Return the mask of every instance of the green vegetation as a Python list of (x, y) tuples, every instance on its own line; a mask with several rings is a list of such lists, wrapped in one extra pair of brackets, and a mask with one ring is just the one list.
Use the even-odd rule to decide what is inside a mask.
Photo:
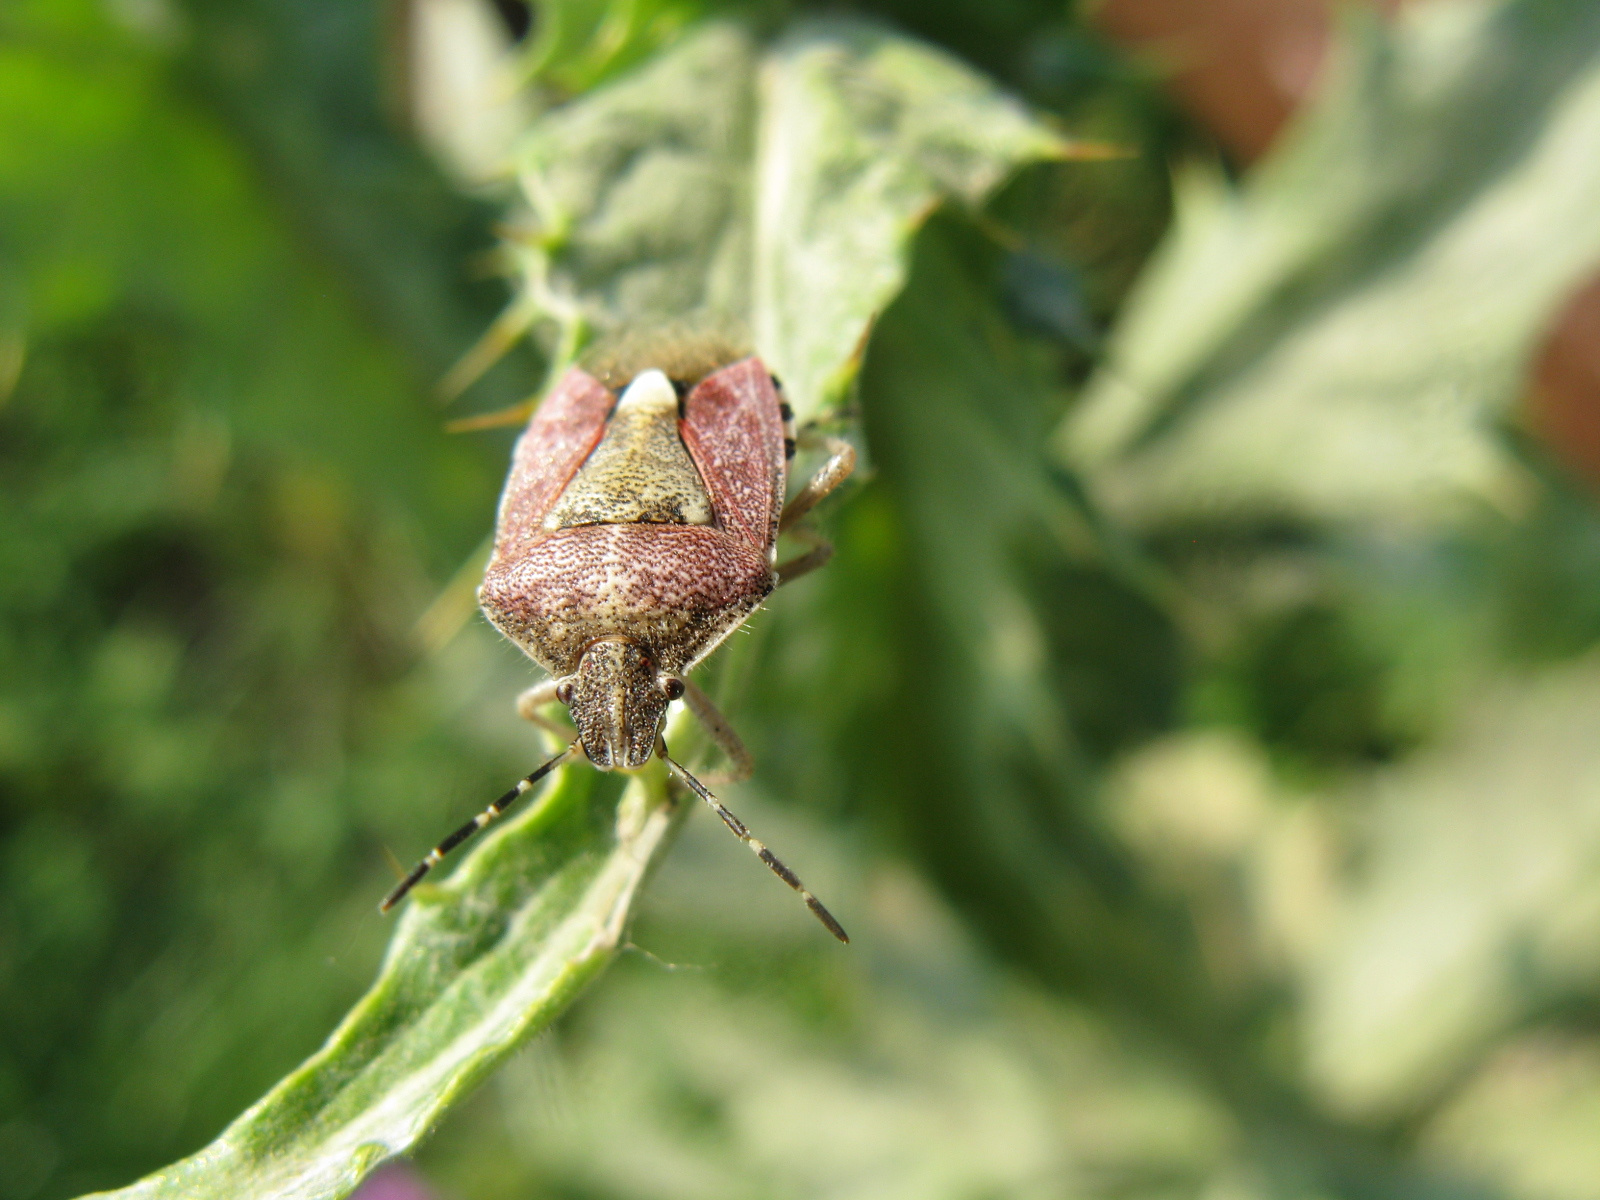
[[(0, 1175), (0, 1200), (51, 1200), (131, 1184), (130, 1196), (342, 1196), (389, 1154), (411, 1150), (443, 1194), (469, 1200), (786, 1196), (1585, 1200), (1600, 1174), (1600, 666), (1600, 512), (1515, 425), (1520, 374), (1543, 321), (1599, 258), (1600, 74), (1600, 13), (1539, 0), (1423, 7), (1395, 27), (1352, 18), (1324, 96), (1250, 178), (1230, 181), (1166, 109), (1148, 69), (1119, 57), (1056, 5), (878, 4), (867, 21), (776, 7), (550, 0), (526, 52), (535, 114), (517, 149), (522, 188), (464, 198), (385, 115), (384, 30), (377, 7), (201, 0), (180, 5), (16, 4), (0, 19)], [(749, 327), (805, 411), (857, 426), (871, 471), (826, 517), (840, 553), (827, 571), (780, 594), (709, 672), (759, 765), (727, 798), (841, 915), (856, 942), (841, 949), (704, 814), (680, 823), (656, 774), (627, 784), (575, 767), (392, 923), (374, 910), (390, 881), (384, 848), (408, 859), (534, 763), (544, 746), (510, 708), (527, 664), (479, 623), (450, 620), (488, 528), (510, 433), (448, 435), (434, 385), (505, 309), (497, 328), (531, 333), (465, 393), (464, 412), (515, 405), (591, 336), (700, 313)]]

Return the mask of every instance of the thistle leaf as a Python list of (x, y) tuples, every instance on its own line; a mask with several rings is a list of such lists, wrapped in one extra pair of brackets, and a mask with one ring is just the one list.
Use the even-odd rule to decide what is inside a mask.
[(1600, 257), (1600, 159), (1585, 149), (1600, 139), (1600, 9), (1519, 2), (1418, 7), (1393, 24), (1352, 14), (1328, 87), (1270, 158), (1238, 187), (1191, 170), (1179, 190), (1177, 223), (1116, 331), (1107, 367), (1067, 422), (1059, 445), (1113, 513), (1139, 523), (1289, 516), (1309, 520), (1397, 519), (1425, 525), (1483, 504), (1514, 507), (1521, 479), (1494, 428), (1516, 400), (1525, 363), (1554, 309)]
[[(568, 363), (593, 335), (702, 319), (755, 336), (760, 350), (789, 380), (789, 394), (801, 414), (838, 400), (850, 381), (872, 320), (904, 282), (909, 235), (946, 198), (976, 206), (1016, 165), (1071, 149), (975, 74), (931, 48), (856, 22), (804, 26), (764, 53), (735, 25), (710, 25), (639, 69), (535, 121), (516, 162), (526, 208), (509, 246), (521, 293), (490, 339), (496, 347), (530, 324), (554, 332), (556, 367)], [(638, 889), (679, 813), (658, 770), (642, 773), (623, 789), (582, 766), (564, 769), (531, 811), (487, 839), (444, 884), (418, 889), (397, 930), (377, 982), (323, 1048), (199, 1153), (111, 1196), (323, 1199), (346, 1196), (378, 1163), (409, 1150), (488, 1069), (553, 1020), (618, 950)]]
[(549, 115), (530, 135), (516, 160), (528, 221), (514, 249), (529, 321), (554, 327), (556, 369), (563, 368), (591, 336), (697, 323), (751, 345), (783, 376), (791, 401), (802, 416), (839, 401), (852, 379), (869, 325), (904, 283), (910, 237), (934, 208), (948, 199), (976, 207), (1009, 173), (1028, 161), (1098, 152), (1068, 142), (1034, 120), (992, 84), (938, 50), (861, 21), (805, 22), (763, 53), (738, 26), (713, 23), (635, 74)]
[(677, 814), (660, 769), (638, 776), (624, 790), (585, 766), (563, 768), (528, 814), (487, 840), (445, 883), (418, 888), (399, 924), (376, 982), (320, 1050), (229, 1126), (211, 1145), (125, 1189), (96, 1195), (130, 1200), (271, 1197), (275, 1200), (317, 1200), (348, 1195), (374, 1166), (411, 1148), (475, 1082), (521, 1042), (547, 1025), (609, 961), (621, 943), (632, 904), (653, 858), (666, 844)]

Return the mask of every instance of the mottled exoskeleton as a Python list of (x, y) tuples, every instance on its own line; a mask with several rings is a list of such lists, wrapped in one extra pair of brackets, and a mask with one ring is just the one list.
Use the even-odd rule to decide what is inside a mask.
[(812, 550), (785, 564), (776, 563), (778, 538), (852, 472), (855, 455), (848, 443), (823, 438), (830, 457), (812, 479), (785, 504), (789, 462), (797, 447), (791, 414), (777, 381), (754, 356), (706, 371), (666, 360), (568, 372), (535, 412), (516, 446), (500, 505), (493, 553), (478, 598), (489, 620), (549, 674), (551, 679), (520, 697), (519, 712), (550, 729), (539, 709), (556, 699), (567, 706), (578, 733), (574, 742), (431, 852), (383, 903), (389, 909), (449, 851), (493, 820), (555, 766), (580, 754), (601, 770), (636, 770), (658, 756), (805, 901), (835, 936), (847, 941), (841, 926), (783, 865), (698, 781), (669, 756), (661, 730), (669, 703), (684, 698), (738, 771), (748, 772), (749, 757), (725, 720), (685, 674), (746, 620), (777, 586), (824, 563), (832, 550), (813, 535)]

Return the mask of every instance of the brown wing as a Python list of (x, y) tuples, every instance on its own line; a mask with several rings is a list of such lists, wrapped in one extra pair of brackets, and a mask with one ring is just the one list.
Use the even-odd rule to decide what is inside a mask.
[(539, 406), (514, 448), (511, 467), (501, 499), (497, 521), (494, 560), (515, 554), (548, 535), (542, 522), (577, 470), (600, 440), (613, 402), (612, 394), (588, 373), (572, 367)]
[(751, 357), (725, 367), (706, 378), (687, 396), (681, 428), (683, 439), (711, 495), (718, 518), (725, 527), (744, 536), (763, 553), (775, 543), (786, 483), (786, 462), (781, 401), (769, 374), (759, 359)]

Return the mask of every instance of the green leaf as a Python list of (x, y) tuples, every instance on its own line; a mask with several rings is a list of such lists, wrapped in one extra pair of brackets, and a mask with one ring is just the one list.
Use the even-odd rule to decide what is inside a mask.
[[(771, 337), (760, 349), (784, 372), (801, 411), (840, 394), (874, 315), (901, 285), (910, 233), (946, 197), (977, 205), (1014, 165), (1065, 147), (990, 86), (937, 51), (859, 24), (805, 26), (765, 55), (735, 26), (712, 25), (635, 73), (536, 121), (519, 163), (533, 224), (507, 248), (520, 265), (521, 297), (490, 341), (528, 319), (550, 320), (558, 330), (558, 366), (594, 333), (662, 325), (687, 316), (712, 316)], [(617, 951), (640, 885), (671, 831), (678, 811), (658, 770), (620, 786), (582, 767), (564, 771), (531, 812), (487, 840), (444, 885), (417, 889), (375, 985), (324, 1047), (199, 1153), (113, 1196), (333, 1198), (347, 1194), (374, 1165), (411, 1148), (485, 1071), (556, 1016)]]
[(1432, 1157), (1457, 1164), (1499, 1185), (1504, 1195), (1584, 1198), (1600, 1175), (1600, 1141), (1593, 1134), (1600, 1121), (1600, 1038), (1559, 1029), (1526, 1031), (1488, 1058), (1423, 1132), (1423, 1146)]
[[(1226, 1114), (1158, 1053), (1143, 1030), (1130, 1031), (1077, 1004), (1061, 1004), (994, 964), (915, 875), (844, 860), (825, 868), (837, 835), (775, 808), (747, 813), (810, 873), (821, 864), (828, 894), (851, 905), (858, 946), (842, 954), (794, 923), (790, 899), (750, 869), (712, 822), (690, 822), (652, 886), (639, 940), (675, 962), (716, 966), (668, 972), (641, 955), (624, 957), (558, 1037), (543, 1038), (508, 1063), (484, 1106), (451, 1122), (418, 1165), (442, 1196), (651, 1197), (657, 1200), (729, 1200), (766, 1195), (871, 1200), (918, 1197), (1106, 1197), (1100, 1179), (1157, 1179), (1158, 1184), (1108, 1193), (1129, 1200), (1205, 1194), (1205, 1180), (1226, 1171), (1240, 1139)], [(894, 908), (867, 900), (868, 889), (893, 890)], [(696, 1098), (687, 1120), (683, 1097)]]
[(533, 36), (527, 50), (522, 68), (528, 77), (544, 82), (569, 95), (584, 92), (635, 65), (679, 35), (686, 26), (703, 14), (706, 5), (698, 0), (542, 0), (536, 7)]
[(345, 1196), (379, 1163), (409, 1149), (474, 1082), (532, 1033), (546, 1026), (613, 956), (623, 937), (631, 906), (652, 860), (666, 845), (678, 811), (668, 798), (660, 769), (637, 777), (622, 790), (583, 766), (564, 769), (528, 814), (488, 840), (444, 885), (418, 887), (395, 935), (377, 982), (322, 1048), (198, 1154), (108, 1196), (135, 1198), (263, 1197), (287, 1200)]
[(1600, 892), (1593, 865), (1600, 860), (1600, 660), (1592, 654), (1570, 665), (1479, 685), (1466, 712), (1438, 744), (1355, 790), (1369, 801), (1361, 872), (1344, 894), (1329, 937), (1304, 964), (1306, 1065), (1314, 1082), (1335, 1107), (1367, 1117), (1408, 1110), (1439, 1088), (1451, 1085), (1485, 1042), (1589, 986), (1600, 963)]
[(754, 170), (754, 289), (748, 320), (756, 348), (782, 376), (800, 414), (841, 399), (853, 378), (866, 327), (905, 283), (910, 237), (933, 208), (948, 198), (974, 208), (1021, 163), (1069, 154), (1069, 147), (981, 77), (944, 54), (917, 42), (858, 23), (806, 25), (778, 44), (763, 66), (758, 152)]
[(1559, 302), (1600, 257), (1600, 85), (1600, 11), (1591, 6), (1512, 0), (1498, 4), (1418, 5), (1391, 24), (1370, 15), (1351, 19), (1326, 91), (1274, 154), (1237, 188), (1192, 169), (1180, 187), (1177, 224), (1116, 333), (1108, 364), (1064, 429), (1060, 445), (1113, 512), (1144, 524), (1201, 518), (1412, 519), (1426, 524), (1484, 500), (1507, 506), (1519, 492), (1519, 477), (1493, 428), (1513, 403), (1532, 345)]
[(510, 245), (520, 277), (520, 296), (508, 319), (519, 330), (534, 321), (548, 321), (559, 330), (554, 368), (563, 369), (595, 329), (610, 331), (692, 312), (730, 313), (744, 306), (747, 287), (736, 267), (748, 258), (748, 228), (739, 215), (746, 205), (744, 176), (753, 135), (755, 48), (738, 28), (715, 24), (628, 77), (549, 114), (532, 129), (517, 159), (517, 173), (527, 208), (528, 233)]
[[(864, 782), (841, 780), (902, 828), (911, 851), (993, 945), (1038, 977), (1077, 995), (1115, 995), (1118, 1009), (1137, 1012), (1150, 1029), (1176, 1029), (1203, 1001), (1203, 983), (1191, 948), (1134, 888), (1105, 885), (1105, 865), (1116, 851), (1088, 814), (1093, 775), (1087, 734), (1107, 711), (1138, 712), (1158, 725), (1176, 667), (1172, 637), (1148, 601), (1096, 563), (1092, 540), (1052, 480), (1045, 452), (1053, 362), (1036, 342), (1020, 337), (988, 286), (1000, 253), (967, 225), (941, 216), (920, 234), (911, 284), (886, 313), (870, 348), (862, 382), (863, 410), (882, 484), (892, 499), (910, 565), (871, 589), (858, 582), (848, 608), (851, 623), (877, 621), (872, 652), (898, 654), (893, 696), (854, 717), (852, 732), (886, 764)], [(1099, 645), (1118, 648), (1097, 665)], [(840, 566), (859, 571), (846, 548)], [(1128, 644), (1149, 648), (1134, 658)]]
[(516, 161), (530, 228), (512, 247), (523, 283), (514, 323), (549, 322), (558, 330), (556, 360), (562, 367), (590, 336), (697, 321), (752, 343), (781, 376), (801, 415), (838, 400), (852, 379), (866, 329), (904, 282), (908, 239), (928, 213), (947, 198), (976, 206), (1019, 164), (1075, 152), (982, 77), (931, 47), (860, 22), (804, 23), (764, 53), (736, 25), (711, 24), (636, 74), (551, 114), (531, 134)]

